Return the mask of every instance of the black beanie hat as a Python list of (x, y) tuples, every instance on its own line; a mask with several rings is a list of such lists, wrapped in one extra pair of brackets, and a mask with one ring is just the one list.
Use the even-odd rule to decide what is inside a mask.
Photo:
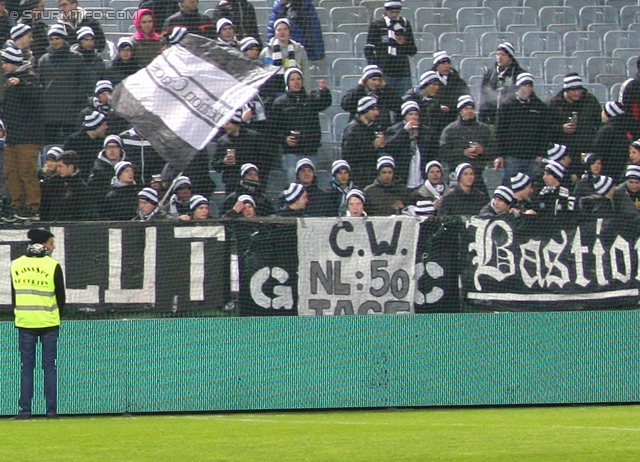
[(43, 244), (47, 241), (54, 236), (51, 232), (45, 229), (39, 228), (30, 229), (27, 233), (27, 236), (30, 240), (32, 244)]

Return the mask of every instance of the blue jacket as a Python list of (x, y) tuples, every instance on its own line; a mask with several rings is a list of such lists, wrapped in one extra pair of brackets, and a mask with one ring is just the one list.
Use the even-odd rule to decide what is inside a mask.
[(301, 11), (287, 11), (286, 5), (290, 0), (276, 0), (274, 4), (268, 25), (267, 42), (274, 36), (274, 24), (277, 19), (282, 18), (288, 18), (291, 24), (291, 38), (304, 46), (309, 60), (314, 61), (325, 59), (325, 50), (322, 32), (321, 25), (316, 12), (312, 0), (302, 0), (302, 6)]

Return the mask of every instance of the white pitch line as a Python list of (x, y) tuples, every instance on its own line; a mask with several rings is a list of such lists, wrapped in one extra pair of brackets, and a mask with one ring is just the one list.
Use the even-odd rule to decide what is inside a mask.
[(616, 427), (594, 426), (592, 427), (582, 426), (555, 425), (554, 428), (563, 428), (570, 429), (589, 430), (591, 429), (596, 430), (603, 430), (620, 431), (639, 432), (640, 428)]
[[(333, 424), (342, 425), (382, 426), (392, 425), (386, 422), (370, 422), (348, 421), (331, 421), (274, 419), (246, 418), (235, 417), (224, 415), (218, 415), (202, 416), (189, 415), (185, 416), (170, 416), (173, 418), (183, 418), (199, 420), (222, 420), (232, 422), (242, 422), (271, 423), (284, 424), (288, 423), (295, 424), (308, 424), (329, 425)], [(640, 428), (628, 427), (585, 426), (555, 425), (552, 428), (558, 428), (580, 430), (602, 430), (615, 431), (640, 432)], [(480, 427), (484, 428), (488, 427), (497, 428), (514, 428), (514, 425), (488, 425), (484, 423), (473, 424), (465, 423), (447, 423), (436, 422), (432, 423), (423, 423), (420, 425), (429, 426), (454, 427)], [(399, 423), (394, 423), (393, 426), (403, 426)], [(521, 428), (533, 428), (530, 426), (521, 426)], [(406, 425), (415, 426), (415, 422)]]
[(330, 421), (302, 420), (285, 420), (269, 419), (247, 418), (237, 418), (225, 416), (184, 416), (188, 419), (205, 420), (222, 420), (234, 422), (246, 422), (269, 423), (273, 423), (284, 424), (288, 423), (301, 424), (317, 424), (328, 425), (332, 424), (345, 425), (391, 425), (385, 422), (374, 423), (370, 422)]

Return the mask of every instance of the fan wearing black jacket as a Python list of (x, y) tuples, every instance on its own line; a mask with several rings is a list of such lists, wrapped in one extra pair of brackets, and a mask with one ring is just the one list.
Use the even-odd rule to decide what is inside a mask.
[(602, 114), (602, 118), (604, 125), (599, 128), (597, 132), (593, 143), (592, 152), (602, 159), (603, 167), (603, 173), (612, 177), (616, 180), (622, 180), (624, 176), (626, 166), (629, 162), (629, 145), (635, 141), (638, 137), (637, 126), (631, 114), (625, 112), (622, 103), (611, 101), (606, 103)]
[(213, 13), (212, 22), (216, 24), (218, 20), (225, 18), (229, 19), (233, 24), (235, 28), (235, 34), (238, 41), (246, 37), (252, 37), (258, 42), (260, 49), (263, 46), (258, 29), (256, 15), (254, 6), (248, 0), (221, 0), (215, 8)]
[(397, 0), (388, 0), (384, 2), (385, 14), (380, 18), (373, 21), (369, 27), (364, 53), (368, 64), (376, 64), (383, 72), (383, 77), (392, 90), (401, 96), (411, 85), (411, 67), (409, 57), (417, 53), (411, 25), (408, 19), (400, 15), (403, 1)]
[(357, 106), (360, 99), (366, 96), (374, 97), (377, 101), (379, 111), (378, 122), (386, 126), (390, 126), (402, 102), (395, 93), (386, 87), (386, 83), (383, 79), (381, 69), (375, 65), (368, 65), (363, 70), (362, 77), (356, 87), (351, 89), (346, 92), (342, 99), (341, 104), (342, 109), (351, 114), (350, 120), (355, 119), (358, 115)]
[(495, 120), (496, 114), (501, 105), (515, 96), (516, 83), (518, 75), (525, 71), (519, 64), (515, 57), (515, 50), (514, 45), (510, 42), (503, 42), (498, 46), (496, 54), (496, 65), (485, 73), (481, 86), (480, 115), (480, 121), (491, 125), (495, 124)]
[(435, 52), (433, 56), (433, 66), (431, 70), (437, 72), (442, 83), (438, 92), (438, 99), (441, 103), (445, 125), (456, 120), (457, 116), (456, 107), (458, 99), (462, 95), (471, 95), (470, 90), (465, 80), (461, 78), (457, 70), (453, 69), (450, 56), (445, 50)]
[(428, 127), (421, 123), (421, 113), (418, 103), (414, 101), (406, 101), (401, 108), (403, 120), (389, 128), (385, 134), (386, 142), (385, 151), (393, 155), (395, 163), (396, 180), (401, 181), (410, 189), (419, 188), (423, 183), (423, 173), (426, 163), (438, 156), (439, 137), (434, 139), (432, 131)]
[(300, 158), (309, 157), (313, 160), (321, 144), (321, 130), (319, 118), (319, 114), (331, 105), (331, 94), (324, 79), (318, 82), (319, 89), (307, 93), (303, 85), (303, 74), (298, 68), (290, 68), (285, 71), (284, 77), (287, 88), (286, 93), (275, 100), (269, 117), (272, 137), (282, 147), (283, 157), (283, 168), (288, 174), (287, 180), (295, 179), (295, 165)]
[(352, 178), (358, 184), (371, 184), (377, 176), (376, 165), (376, 160), (383, 151), (386, 142), (383, 129), (376, 121), (379, 113), (377, 99), (367, 96), (358, 101), (358, 117), (350, 122), (345, 129), (342, 142), (342, 157), (351, 165)]
[(510, 178), (521, 172), (532, 176), (536, 169), (536, 160), (540, 161), (545, 156), (549, 138), (549, 111), (547, 105), (538, 98), (534, 91), (533, 76), (529, 73), (522, 73), (517, 77), (515, 97), (505, 102), (497, 112), (497, 117), (495, 134), (497, 145), (497, 156), (500, 163), (504, 162), (505, 171), (504, 176), (506, 185)]

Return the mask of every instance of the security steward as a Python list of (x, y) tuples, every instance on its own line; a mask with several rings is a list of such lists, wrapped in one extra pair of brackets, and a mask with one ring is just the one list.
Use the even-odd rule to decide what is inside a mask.
[(34, 390), (34, 373), (36, 358), (36, 346), (39, 339), (42, 345), (42, 365), (44, 372), (44, 388), (46, 403), (46, 418), (57, 418), (57, 372), (56, 368), (57, 346), (60, 324), (60, 312), (64, 309), (66, 297), (63, 272), (59, 263), (50, 256), (55, 248), (54, 236), (50, 231), (43, 229), (30, 229), (26, 235), (30, 241), (26, 254), (13, 261), (11, 265), (12, 294), (22, 367), (21, 372), (21, 386), (19, 402), (20, 411), (13, 419), (29, 419), (32, 414), (32, 401)]

